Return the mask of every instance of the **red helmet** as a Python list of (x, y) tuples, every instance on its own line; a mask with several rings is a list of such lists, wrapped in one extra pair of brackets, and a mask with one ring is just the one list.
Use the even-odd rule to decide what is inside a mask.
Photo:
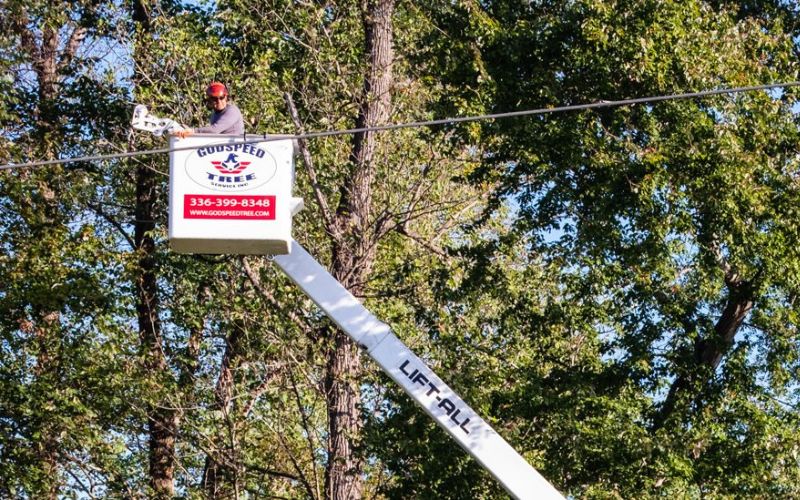
[(210, 97), (220, 97), (228, 95), (228, 91), (226, 87), (222, 82), (214, 81), (208, 85), (206, 92), (206, 95)]

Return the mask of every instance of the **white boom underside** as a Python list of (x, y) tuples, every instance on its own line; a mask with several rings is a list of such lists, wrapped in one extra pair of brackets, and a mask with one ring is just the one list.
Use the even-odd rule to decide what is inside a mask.
[(469, 453), (491, 473), (515, 499), (564, 499), (562, 495), (480, 417), (392, 332), (390, 328), (375, 317), (297, 242), (292, 240), (290, 254), (273, 257), (276, 263), (334, 322), (372, 357), (385, 372), (409, 394), (417, 403)]

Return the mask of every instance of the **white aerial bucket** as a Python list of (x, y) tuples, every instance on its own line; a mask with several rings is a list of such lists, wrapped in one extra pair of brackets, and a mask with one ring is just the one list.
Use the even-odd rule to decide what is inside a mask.
[(245, 144), (241, 136), (196, 134), (183, 139), (170, 136), (170, 149), (180, 149), (170, 153), (169, 224), (170, 248), (179, 253), (223, 254), (288, 254), (292, 240), (291, 224), (293, 215), (302, 208), (302, 200), (291, 196), (293, 180), (294, 142), (290, 139), (274, 140)]

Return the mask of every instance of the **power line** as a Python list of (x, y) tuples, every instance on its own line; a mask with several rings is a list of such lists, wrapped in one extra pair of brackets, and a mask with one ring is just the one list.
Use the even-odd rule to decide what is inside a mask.
[[(273, 135), (243, 134), (242, 140), (229, 144), (251, 144), (289, 139), (309, 139), (347, 135), (369, 132), (376, 132), (487, 120), (559, 113), (563, 112), (661, 102), (665, 101), (707, 97), (715, 95), (730, 94), (792, 87), (800, 85), (800, 81), (788, 82), (729, 88), (610, 101), (599, 101), (591, 103), (548, 108), (542, 108), (509, 112), (394, 124), (340, 130), (313, 132), (294, 135)], [(4, 170), (80, 162), (100, 161), (200, 149), (213, 144), (200, 145), (146, 150), (58, 159), (37, 161), (24, 163), (0, 165), (0, 170)], [(248, 139), (248, 137), (258, 137), (255, 139)]]

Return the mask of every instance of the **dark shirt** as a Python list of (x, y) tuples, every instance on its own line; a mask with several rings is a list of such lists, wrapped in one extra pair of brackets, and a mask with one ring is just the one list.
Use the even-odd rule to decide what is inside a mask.
[(194, 132), (201, 133), (228, 134), (234, 135), (239, 134), (244, 134), (244, 130), (243, 119), (240, 111), (235, 104), (230, 103), (220, 112), (214, 111), (210, 118), (210, 125), (205, 127), (197, 128)]

